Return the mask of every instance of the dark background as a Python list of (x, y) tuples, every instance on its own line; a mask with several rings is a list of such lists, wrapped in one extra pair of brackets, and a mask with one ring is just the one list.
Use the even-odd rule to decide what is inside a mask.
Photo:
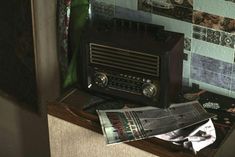
[(35, 71), (34, 49), (33, 44), (32, 19), (31, 8), (30, 0), (10, 0), (1, 2), (0, 21), (1, 19), (0, 26), (0, 83), (0, 90), (4, 92), (18, 101), (21, 105), (23, 107), (35, 112), (37, 112), (38, 109), (36, 104), (38, 103), (37, 97), (37, 93)]
[(31, 5), (31, 0), (8, 0), (4, 1), (1, 1), (0, 8), (0, 157), (50, 157), (49, 142), (46, 113), (41, 111), (41, 105), (38, 101), (38, 93), (35, 65), (35, 60), (33, 39)]

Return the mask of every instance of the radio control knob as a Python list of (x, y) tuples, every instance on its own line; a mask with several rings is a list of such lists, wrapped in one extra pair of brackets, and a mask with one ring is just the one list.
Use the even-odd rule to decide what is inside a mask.
[(150, 98), (156, 96), (157, 92), (158, 89), (157, 89), (156, 85), (155, 85), (151, 83), (145, 83), (147, 84), (143, 84), (143, 89), (142, 87), (143, 91), (142, 89), (143, 95), (145, 95), (145, 96)]
[(96, 73), (95, 76), (95, 80), (94, 80), (96, 85), (102, 87), (106, 87), (108, 83), (108, 78), (105, 73)]

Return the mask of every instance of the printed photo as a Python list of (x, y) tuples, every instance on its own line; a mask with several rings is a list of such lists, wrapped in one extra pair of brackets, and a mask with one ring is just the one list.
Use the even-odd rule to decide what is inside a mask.
[(193, 22), (194, 24), (210, 28), (227, 32), (234, 34), (235, 34), (235, 19), (228, 18), (220, 16), (207, 13), (206, 12), (194, 11), (193, 14)]
[(188, 22), (192, 23), (193, 5), (193, 0), (139, 0), (138, 3), (138, 10), (140, 10), (163, 16), (169, 17), (172, 18), (177, 19)]

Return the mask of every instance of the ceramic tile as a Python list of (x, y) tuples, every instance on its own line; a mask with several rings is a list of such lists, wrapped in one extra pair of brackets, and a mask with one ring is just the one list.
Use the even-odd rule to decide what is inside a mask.
[(232, 64), (215, 59), (203, 56), (198, 54), (192, 53), (191, 65), (198, 68), (211, 71), (215, 73), (218, 73), (224, 75), (231, 76), (232, 70)]
[(207, 70), (192, 66), (191, 67), (191, 78), (196, 80), (199, 81), (222, 88), (226, 89), (230, 89), (231, 81), (231, 77), (226, 76), (221, 74), (222, 73), (216, 73), (212, 71)]
[(154, 14), (155, 14), (172, 18), (192, 23), (193, 4), (193, 2), (192, 0), (184, 1), (179, 1), (163, 0), (159, 1), (153, 0), (147, 0), (149, 1), (143, 0), (138, 0), (138, 10), (140, 10), (153, 13)]

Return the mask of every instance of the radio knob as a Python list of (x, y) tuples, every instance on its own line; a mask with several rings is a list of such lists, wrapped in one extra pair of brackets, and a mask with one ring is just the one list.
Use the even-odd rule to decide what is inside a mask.
[(157, 93), (157, 89), (156, 85), (155, 85), (151, 83), (147, 83), (143, 85), (143, 90), (142, 91), (144, 96), (145, 94), (145, 96), (150, 98), (155, 96)]
[(95, 84), (98, 86), (102, 87), (106, 87), (108, 83), (108, 78), (105, 73), (96, 73), (95, 76)]

